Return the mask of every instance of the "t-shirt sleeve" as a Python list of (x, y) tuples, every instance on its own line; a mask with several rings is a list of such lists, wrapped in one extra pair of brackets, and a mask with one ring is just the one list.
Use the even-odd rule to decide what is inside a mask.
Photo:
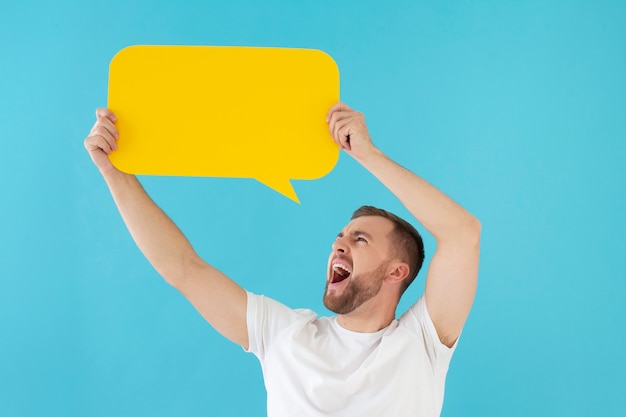
[(416, 326), (415, 330), (423, 337), (423, 342), (430, 360), (433, 364), (437, 363), (444, 364), (446, 369), (449, 362), (457, 346), (458, 338), (452, 347), (448, 347), (440, 341), (435, 327), (429, 314), (424, 294), (418, 300), (405, 314), (401, 320), (405, 320), (409, 326)]
[(280, 332), (295, 322), (304, 318), (303, 314), (267, 297), (247, 292), (247, 312), (246, 316), (249, 342), (249, 348), (245, 351), (255, 354), (259, 359), (263, 360), (271, 342), (277, 338)]

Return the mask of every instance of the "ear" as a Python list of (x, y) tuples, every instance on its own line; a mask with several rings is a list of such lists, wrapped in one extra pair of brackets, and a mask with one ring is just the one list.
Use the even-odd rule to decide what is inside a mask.
[(391, 283), (398, 283), (402, 281), (409, 276), (410, 268), (407, 263), (399, 261), (393, 261), (389, 266), (388, 272), (386, 276), (385, 275), (385, 280)]

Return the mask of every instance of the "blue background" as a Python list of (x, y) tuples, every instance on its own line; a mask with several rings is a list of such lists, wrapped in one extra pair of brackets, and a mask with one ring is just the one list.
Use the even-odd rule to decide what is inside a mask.
[[(392, 158), (437, 185), (483, 221), (481, 272), (476, 301), (449, 372), (443, 416), (614, 416), (626, 414), (624, 297), (626, 116), (626, 2), (617, 1), (410, 1), (382, 2), (179, 1), (3, 2), (0, 6), (0, 127), (2, 142), (0, 225), (0, 416), (265, 416), (265, 393), (257, 360), (221, 337), (148, 264), (129, 237), (103, 182), (82, 146), (94, 119), (94, 108), (106, 105), (108, 62), (119, 49), (135, 44), (280, 46), (322, 49), (334, 57), (341, 71), (341, 99), (365, 113), (374, 142)], [(298, 205), (251, 179), (142, 177), (149, 193), (185, 232), (200, 254), (249, 290), (269, 295), (291, 306), (323, 310), (321, 299), (326, 262), (331, 242), (356, 207), (367, 202), (409, 216), (392, 195), (345, 153), (332, 173), (320, 180), (293, 182), (302, 204)], [(402, 311), (422, 292), (423, 272), (401, 304)], [(433, 253), (433, 239), (426, 238), (427, 254)]]

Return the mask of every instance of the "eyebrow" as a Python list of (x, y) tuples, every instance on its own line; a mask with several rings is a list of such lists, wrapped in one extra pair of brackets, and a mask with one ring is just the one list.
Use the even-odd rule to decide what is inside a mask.
[[(363, 236), (367, 238), (369, 240), (373, 240), (373, 239), (372, 235), (364, 231), (359, 230), (355, 230), (350, 232), (350, 235), (355, 237), (359, 236)], [(340, 238), (344, 236), (344, 234), (345, 233), (341, 232), (339, 233), (338, 233), (337, 237)]]

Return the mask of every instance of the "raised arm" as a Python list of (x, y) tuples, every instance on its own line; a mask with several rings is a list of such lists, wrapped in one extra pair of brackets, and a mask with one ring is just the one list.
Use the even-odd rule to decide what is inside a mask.
[(108, 155), (117, 148), (118, 133), (115, 124), (116, 118), (108, 109), (97, 109), (96, 114), (97, 120), (84, 143), (86, 148), (109, 188), (116, 204), (129, 231), (141, 251), (167, 282), (179, 290), (214, 328), (228, 339), (246, 348), (248, 344), (246, 321), (246, 311), (247, 299), (245, 291), (225, 275), (202, 260), (179, 229), (151, 199), (135, 177), (117, 170), (109, 160)]
[(468, 212), (428, 182), (394, 162), (375, 147), (370, 138), (363, 114), (354, 111), (343, 103), (338, 103), (329, 110), (327, 121), (334, 139), (342, 149), (352, 156), (382, 182), (404, 205), (411, 213), (436, 239), (437, 247), (430, 264), (426, 279), (425, 295), (429, 313), (442, 343), (451, 347), (457, 339), (468, 316), (474, 297), (477, 283), (479, 256), (479, 247), (481, 226), (479, 221)]

